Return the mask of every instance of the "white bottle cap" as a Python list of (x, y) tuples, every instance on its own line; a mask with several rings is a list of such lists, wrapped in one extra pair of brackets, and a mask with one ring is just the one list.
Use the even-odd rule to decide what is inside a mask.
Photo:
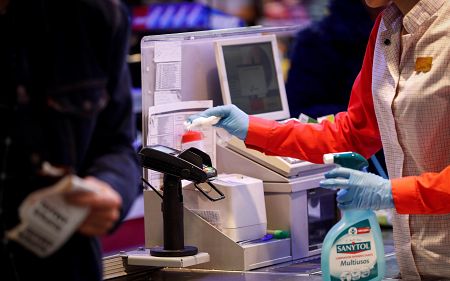
[(323, 156), (323, 160), (324, 164), (333, 164), (334, 162), (334, 157), (333, 153), (327, 153), (329, 154), (324, 154)]
[(220, 117), (214, 116), (211, 116), (207, 117), (199, 117), (193, 120), (192, 123), (188, 122), (185, 122), (184, 125), (186, 130), (191, 130), (197, 128), (212, 126), (216, 124), (217, 124), (220, 119)]

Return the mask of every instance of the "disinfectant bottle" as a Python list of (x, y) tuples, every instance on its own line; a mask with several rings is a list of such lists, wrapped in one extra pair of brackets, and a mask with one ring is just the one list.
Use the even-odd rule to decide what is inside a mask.
[[(321, 267), (323, 276), (323, 280), (328, 281), (349, 281), (353, 280), (366, 281), (371, 281), (382, 280), (385, 274), (384, 248), (382, 238), (381, 230), (375, 214), (372, 210), (341, 210), (342, 216), (341, 220), (330, 229), (325, 238), (322, 246), (321, 259)], [(368, 164), (367, 160), (359, 154), (351, 152), (346, 152), (342, 153), (332, 153), (324, 155), (324, 164), (334, 163), (343, 167), (366, 171)]]

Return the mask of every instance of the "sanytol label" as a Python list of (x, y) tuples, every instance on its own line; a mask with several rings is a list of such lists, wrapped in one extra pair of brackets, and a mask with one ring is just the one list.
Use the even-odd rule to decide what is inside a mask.
[(378, 275), (377, 253), (374, 247), (374, 239), (370, 232), (371, 228), (368, 220), (364, 220), (343, 230), (340, 235), (337, 236), (331, 248), (329, 259), (330, 280), (375, 280)]

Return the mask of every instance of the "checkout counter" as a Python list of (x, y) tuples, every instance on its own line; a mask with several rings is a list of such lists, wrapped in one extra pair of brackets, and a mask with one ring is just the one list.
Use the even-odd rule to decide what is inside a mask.
[[(214, 136), (210, 137), (213, 145), (206, 153), (194, 149), (180, 150), (175, 140), (185, 117), (181, 113), (181, 106), (174, 109), (172, 115), (163, 111), (167, 107), (156, 102), (169, 101), (173, 104), (197, 100), (210, 100), (216, 105), (227, 103), (239, 104), (230, 96), (217, 97), (217, 93), (227, 93), (241, 86), (240, 92), (255, 91), (250, 103), (245, 96), (243, 105), (268, 110), (281, 106), (277, 112), (264, 112), (261, 117), (272, 116), (277, 120), (288, 115), (284, 86), (281, 79), (276, 50), (275, 34), (286, 29), (243, 28), (230, 30), (144, 37), (141, 43), (142, 61), (143, 149), (140, 154), (145, 184), (151, 188), (144, 190), (145, 244), (141, 248), (122, 252), (105, 260), (105, 271), (116, 273), (104, 276), (108, 280), (259, 280), (321, 280), (320, 257), (322, 242), (329, 229), (337, 222), (338, 216), (334, 192), (318, 187), (323, 174), (335, 166), (315, 164), (290, 158), (270, 156), (248, 149), (237, 138), (217, 143)], [(389, 229), (385, 238), (387, 269), (386, 281), (396, 277), (397, 271)], [(249, 52), (248, 44), (259, 50), (255, 65), (242, 65), (237, 58), (248, 58), (240, 52)], [(267, 229), (287, 230), (290, 235), (281, 239), (263, 239)], [(164, 192), (152, 186), (155, 178), (148, 170), (160, 172)], [(239, 37), (246, 38), (246, 44), (239, 44)], [(227, 60), (234, 68), (226, 70)], [(276, 102), (274, 95), (279, 95), (280, 103)], [(214, 223), (217, 218), (222, 223), (218, 226)], [(150, 115), (157, 112), (157, 119)], [(186, 116), (194, 112), (186, 111)], [(266, 102), (271, 105), (264, 108)], [(223, 71), (218, 70), (220, 64)]]
[[(129, 281), (142, 280), (165, 281), (197, 280), (208, 281), (289, 281), (322, 281), (320, 266), (320, 256), (313, 256), (308, 258), (298, 260), (279, 264), (249, 271), (208, 270), (202, 269), (180, 268), (159, 267), (149, 268), (150, 267), (130, 268), (128, 275), (125, 271), (126, 266), (121, 259), (117, 256), (117, 263), (123, 266), (124, 274), (117, 277), (104, 279), (114, 281)], [(383, 228), (383, 239), (385, 246), (386, 274), (384, 280), (397, 280), (399, 272), (394, 252), (392, 236), (392, 231), (388, 228)]]
[[(194, 148), (180, 152), (157, 144), (143, 149), (139, 154), (144, 155), (143, 166), (152, 169), (157, 169), (165, 174), (165, 187), (173, 190), (157, 195), (158, 191), (144, 191), (144, 203), (146, 218), (146, 245), (137, 249), (120, 253), (114, 257), (107, 258), (105, 269), (111, 271), (114, 266), (117, 274), (105, 276), (105, 280), (152, 280), (156, 281), (189, 280), (215, 281), (222, 280), (233, 281), (256, 280), (260, 281), (321, 280), (320, 255), (321, 240), (315, 233), (314, 221), (318, 216), (316, 200), (327, 205), (334, 201), (334, 195), (329, 202), (329, 196), (308, 196), (308, 187), (315, 187), (306, 181), (302, 188), (287, 191), (266, 189), (261, 180), (245, 176), (238, 176), (239, 181), (235, 181), (236, 174), (226, 175), (210, 182), (215, 195), (209, 194), (205, 195), (195, 189), (200, 188), (199, 184), (217, 176), (217, 171), (211, 165), (208, 155)], [(272, 197), (274, 192), (282, 197), (278, 204), (291, 205), (293, 200), (292, 193), (304, 192), (305, 202), (292, 209), (297, 212), (304, 206), (312, 207), (311, 215), (306, 214), (306, 231), (312, 223), (312, 232), (305, 231), (306, 239), (293, 231), (291, 237), (266, 241), (256, 240), (242, 241), (246, 238), (259, 237), (270, 223), (265, 209), (259, 204), (249, 204), (262, 201), (264, 197)], [(398, 270), (394, 252), (391, 228), (383, 228), (386, 268), (385, 280), (397, 280)], [(200, 209), (209, 210), (211, 206), (226, 213), (225, 221), (231, 220), (237, 228), (225, 227), (219, 229), (193, 211)], [(303, 218), (286, 213), (279, 221), (302, 224)], [(184, 204), (175, 200), (181, 190), (181, 179), (188, 179), (197, 185), (185, 184), (183, 188)], [(247, 210), (234, 212), (233, 205), (241, 206), (249, 203)], [(293, 247), (304, 245), (310, 250), (301, 252)], [(273, 212), (284, 209), (269, 205)], [(257, 221), (263, 223), (249, 226), (250, 221)], [(191, 165), (199, 155), (197, 164)], [(326, 214), (330, 214), (329, 210), (320, 210)], [(291, 222), (293, 216), (300, 221)], [(253, 189), (249, 194), (242, 193)], [(170, 211), (163, 206), (170, 206)], [(247, 183), (243, 189), (242, 182)], [(222, 225), (229, 226), (229, 222)]]

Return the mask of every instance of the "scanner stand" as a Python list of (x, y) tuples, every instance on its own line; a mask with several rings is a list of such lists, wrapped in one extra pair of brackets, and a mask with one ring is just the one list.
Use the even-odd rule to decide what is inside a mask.
[(162, 207), (163, 218), (164, 246), (162, 247), (154, 247), (150, 249), (150, 253), (152, 256), (165, 257), (171, 257), (190, 256), (198, 253), (197, 247), (191, 246), (185, 246), (184, 243), (183, 201), (181, 191), (181, 179), (167, 174), (164, 177), (164, 193)]
[(162, 257), (179, 257), (192, 256), (198, 253), (197, 246), (184, 246), (184, 229), (183, 212), (184, 212), (181, 180), (184, 179), (192, 181), (197, 189), (201, 189), (196, 184), (206, 182), (221, 196), (213, 198), (208, 195), (207, 198), (212, 201), (216, 201), (225, 198), (222, 192), (214, 187), (210, 181), (217, 176), (217, 171), (211, 165), (211, 161), (208, 155), (199, 149), (192, 147), (181, 152), (172, 148), (161, 145), (154, 145), (152, 146), (143, 147), (139, 153), (141, 164), (144, 168), (155, 170), (164, 174), (163, 181), (163, 195), (156, 190), (152, 185), (143, 179), (145, 183), (155, 191), (162, 198), (163, 228), (164, 245), (150, 248), (150, 252), (151, 256)]

